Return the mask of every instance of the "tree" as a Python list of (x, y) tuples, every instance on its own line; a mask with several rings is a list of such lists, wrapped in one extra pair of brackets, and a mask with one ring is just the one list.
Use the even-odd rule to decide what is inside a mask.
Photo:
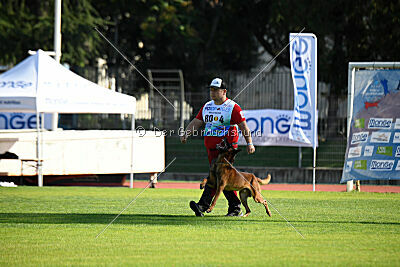
[[(255, 39), (231, 13), (233, 6), (222, 1), (186, 1), (178, 0), (172, 1), (155, 0), (151, 1), (97, 1), (96, 7), (104, 18), (111, 24), (104, 29), (107, 35), (141, 71), (150, 68), (166, 68), (183, 69), (189, 85), (186, 87), (194, 90), (205, 82), (205, 72), (212, 70), (247, 70), (255, 65), (258, 59), (258, 51)], [(111, 46), (105, 50), (107, 59), (114, 64), (121, 66), (128, 66), (115, 51)]]
[[(0, 64), (5, 64), (14, 65), (26, 57), (28, 50), (34, 50), (41, 49), (50, 51), (54, 50), (53, 44), (54, 28), (54, 1), (27, 0), (2, 0), (0, 3), (0, 49), (2, 52), (0, 55)], [(90, 0), (62, 0), (62, 56), (61, 61), (67, 62), (72, 65), (85, 66), (94, 60), (100, 53), (102, 43), (99, 36), (93, 29), (94, 26), (104, 25), (106, 21), (99, 17)]]

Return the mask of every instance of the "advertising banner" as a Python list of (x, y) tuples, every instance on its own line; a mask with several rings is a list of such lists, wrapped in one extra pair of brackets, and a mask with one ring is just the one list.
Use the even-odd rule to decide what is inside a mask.
[[(246, 119), (247, 124), (252, 134), (252, 140), (254, 145), (259, 146), (283, 146), (310, 147), (313, 145), (308, 143), (299, 142), (289, 139), (290, 123), (293, 116), (293, 110), (259, 109), (261, 110), (244, 110), (243, 114)], [(240, 134), (239, 143), (241, 145), (246, 145), (244, 137)], [(299, 124), (307, 128), (310, 123), (306, 121), (303, 121)]]
[[(1, 113), (0, 114), (0, 129), (36, 129), (36, 114), (34, 113), (15, 113), (3, 112)], [(45, 114), (44, 117), (44, 128), (47, 129), (51, 129), (52, 121), (52, 114)]]
[(291, 127), (289, 133), (289, 138), (295, 141), (310, 144), (314, 149), (317, 145), (317, 114), (316, 110), (317, 74), (317, 39), (314, 34), (304, 33), (290, 33), (290, 59), (292, 78), (294, 86), (294, 104), (293, 119), (291, 123)]
[(361, 69), (354, 72), (354, 84), (352, 112), (343, 172), (341, 181), (342, 183), (350, 180), (377, 180), (400, 179), (400, 70), (388, 69)]

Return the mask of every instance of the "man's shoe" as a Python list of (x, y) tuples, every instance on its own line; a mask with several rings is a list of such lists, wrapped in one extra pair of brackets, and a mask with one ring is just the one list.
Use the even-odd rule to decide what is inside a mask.
[(242, 217), (243, 215), (242, 211), (240, 210), (233, 210), (235, 211), (228, 212), (226, 215), (226, 216), (233, 217)]
[(196, 216), (200, 217), (204, 217), (204, 215), (201, 209), (198, 204), (194, 201), (190, 201), (190, 207), (194, 212)]

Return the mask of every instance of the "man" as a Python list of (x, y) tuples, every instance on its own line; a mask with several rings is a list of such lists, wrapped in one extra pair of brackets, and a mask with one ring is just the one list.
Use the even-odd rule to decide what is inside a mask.
[[(217, 158), (218, 154), (217, 145), (226, 137), (228, 142), (232, 144), (236, 149), (238, 140), (238, 134), (237, 125), (241, 130), (243, 135), (247, 143), (247, 151), (250, 155), (255, 152), (255, 148), (252, 143), (250, 131), (247, 125), (241, 109), (233, 100), (228, 99), (226, 95), (227, 91), (227, 87), (220, 78), (214, 78), (209, 87), (211, 101), (207, 102), (200, 110), (195, 118), (190, 122), (181, 138), (181, 143), (186, 143), (187, 138), (205, 124), (204, 139), (204, 143), (207, 150), (209, 163), (211, 164), (212, 160)], [(191, 201), (190, 208), (194, 211), (196, 216), (204, 216), (203, 212), (208, 209), (215, 194), (215, 190), (210, 187), (206, 184), (202, 195), (199, 202)], [(229, 206), (227, 216), (242, 216), (240, 205), (241, 203), (237, 196), (237, 193), (233, 191), (223, 191)]]

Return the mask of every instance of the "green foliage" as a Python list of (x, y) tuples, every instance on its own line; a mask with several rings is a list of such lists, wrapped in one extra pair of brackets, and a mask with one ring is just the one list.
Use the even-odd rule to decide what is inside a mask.
[[(297, 32), (305, 28), (305, 32), (315, 33), (318, 39), (319, 80), (331, 84), (333, 97), (344, 92), (347, 84), (347, 66), (349, 61), (394, 61), (400, 57), (400, 31), (398, 25), (400, 21), (400, 5), (395, 1), (374, 0), (370, 1), (316, 1), (304, 0), (300, 1), (286, 0), (279, 1), (239, 0), (224, 1), (144, 0), (129, 1), (125, 0), (63, 0), (62, 15), (62, 60), (73, 66), (85, 66), (94, 64), (93, 60), (99, 56), (108, 60), (110, 68), (118, 66), (129, 68), (129, 64), (92, 28), (96, 26), (142, 71), (151, 68), (178, 68), (184, 71), (188, 90), (195, 90), (206, 82), (205, 72), (225, 70), (249, 70), (259, 64), (260, 45), (272, 56), (277, 55), (288, 43), (289, 32)], [(26, 0), (0, 0), (0, 64), (14, 64), (25, 58), (27, 51), (36, 49), (53, 50), (54, 1)], [(289, 62), (288, 48), (276, 58), (277, 66), (288, 66)], [(113, 76), (119, 76), (116, 70)]]
[[(33, 50), (42, 49), (46, 51), (54, 51), (54, 1), (27, 0), (9, 0), (0, 2), (0, 52), (0, 64), (16, 64), (27, 56), (28, 50)], [(72, 65), (81, 66), (87, 65), (99, 55), (101, 42), (100, 38), (97, 33), (93, 29), (94, 26), (104, 25), (105, 21), (99, 17), (90, 0), (62, 0), (62, 61), (67, 62)]]
[(248, 218), (226, 218), (227, 203), (224, 197), (220, 198), (214, 211), (203, 218), (195, 217), (187, 205), (190, 200), (198, 200), (201, 190), (163, 189), (147, 189), (96, 239), (97, 235), (122, 211), (142, 189), (70, 187), (19, 187), (15, 188), (0, 188), (0, 265), (30, 265), (39, 266), (80, 265), (195, 266), (325, 266), (329, 265), (346, 266), (394, 266), (398, 264), (400, 246), (399, 215), (397, 208), (400, 204), (400, 194), (266, 191), (261, 192), (304, 236), (303, 240), (272, 207), (272, 218), (267, 216), (262, 205), (249, 201), (252, 212)]
[[(400, 7), (398, 1), (385, 1), (381, 0), (367, 1), (358, 0), (354, 1), (341, 0), (337, 1), (295, 1), (291, 0), (277, 1), (262, 1), (252, 0), (250, 1), (240, 1), (243, 14), (248, 20), (249, 27), (263, 47), (272, 55), (276, 55), (289, 41), (289, 32), (298, 32), (304, 28), (304, 32), (314, 33), (318, 39), (318, 64), (319, 79), (332, 85), (332, 95), (339, 95), (347, 91), (347, 71), (348, 63), (352, 61), (396, 61), (400, 55), (400, 31), (398, 27)], [(276, 59), (282, 65), (289, 66), (289, 57), (288, 48)]]

